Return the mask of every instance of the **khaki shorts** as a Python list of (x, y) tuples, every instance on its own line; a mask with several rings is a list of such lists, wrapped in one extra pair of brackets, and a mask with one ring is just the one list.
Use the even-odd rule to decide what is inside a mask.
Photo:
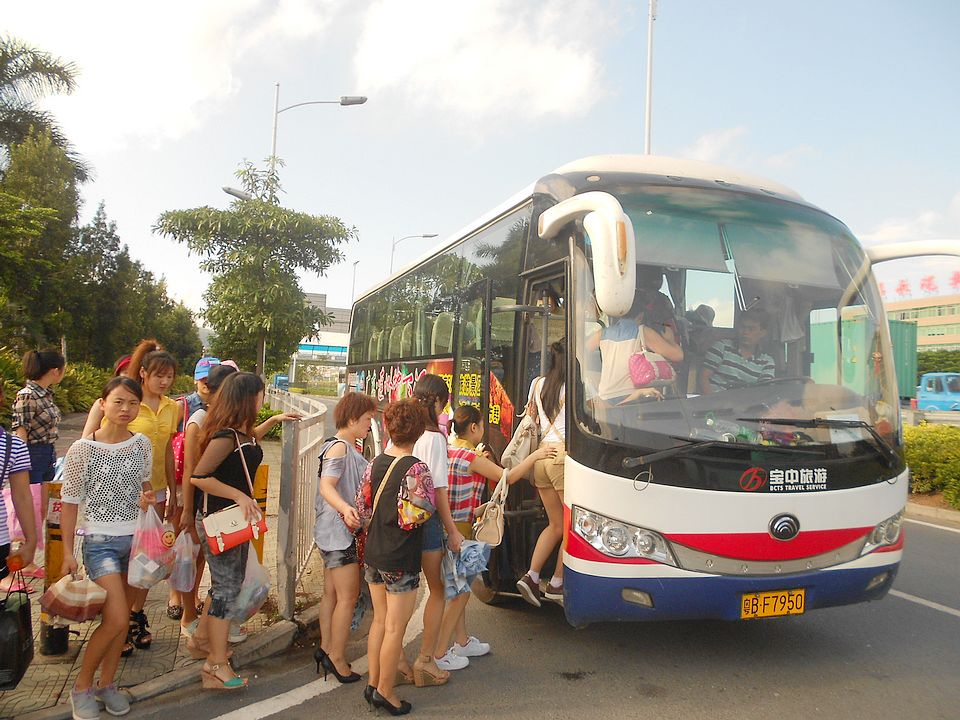
[(534, 465), (533, 472), (533, 478), (535, 487), (544, 489), (551, 488), (561, 494), (564, 490), (564, 467), (565, 451), (563, 443), (543, 443), (549, 447), (556, 447), (558, 452), (554, 458), (537, 460)]

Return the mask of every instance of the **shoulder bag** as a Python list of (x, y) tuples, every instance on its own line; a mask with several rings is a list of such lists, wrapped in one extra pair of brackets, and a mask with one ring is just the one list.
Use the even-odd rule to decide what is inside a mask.
[(185, 447), (185, 432), (188, 419), (189, 407), (185, 396), (180, 398), (182, 402), (183, 417), (180, 426), (181, 429), (172, 436), (171, 443), (174, 456), (176, 485), (181, 485), (183, 480)]
[[(531, 407), (531, 402), (528, 401), (527, 407), (520, 422), (517, 426), (513, 436), (501, 455), (501, 465), (509, 470), (519, 464), (537, 449), (540, 439), (540, 433), (539, 420), (536, 416), (536, 403)], [(534, 391), (534, 397), (538, 391), (536, 385)]]
[(636, 388), (663, 386), (671, 384), (676, 378), (676, 374), (672, 365), (661, 355), (645, 348), (643, 337), (644, 326), (640, 325), (638, 329), (635, 352), (629, 359), (629, 371), (631, 380)]
[(492, 547), (496, 547), (502, 542), (504, 530), (504, 513), (507, 494), (507, 479), (508, 471), (504, 469), (500, 479), (489, 499), (486, 503), (479, 505), (475, 510), (476, 517), (473, 527), (475, 540), (488, 544)]
[(432, 488), (424, 485), (421, 477), (412, 478), (408, 475), (403, 478), (399, 484), (397, 502), (399, 527), (404, 530), (412, 530), (426, 523), (435, 512), (435, 496)]
[[(267, 530), (266, 518), (262, 515), (256, 523), (248, 521), (243, 511), (238, 505), (234, 504), (214, 513), (207, 514), (208, 495), (205, 491), (202, 523), (211, 553), (216, 555), (262, 536)], [(233, 430), (238, 453), (252, 497), (254, 492), (252, 482), (237, 432)]]

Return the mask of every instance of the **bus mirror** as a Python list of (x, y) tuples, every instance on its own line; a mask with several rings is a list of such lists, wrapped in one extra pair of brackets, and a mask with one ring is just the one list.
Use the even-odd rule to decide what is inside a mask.
[(579, 217), (583, 217), (583, 224), (592, 250), (595, 294), (598, 306), (606, 314), (615, 317), (623, 316), (628, 312), (634, 300), (636, 277), (636, 248), (632, 223), (617, 199), (606, 192), (593, 191), (573, 196), (542, 212), (539, 221), (539, 236), (544, 239), (554, 237), (563, 226)]
[(595, 211), (584, 216), (583, 225), (591, 243), (593, 260), (594, 290), (599, 310), (612, 317), (620, 317), (626, 315), (634, 301), (636, 276), (635, 245), (632, 223), (626, 215), (616, 218), (600, 211)]

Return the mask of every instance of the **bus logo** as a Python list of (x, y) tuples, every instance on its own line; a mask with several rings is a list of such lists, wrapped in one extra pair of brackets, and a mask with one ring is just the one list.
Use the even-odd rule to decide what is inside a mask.
[(800, 533), (800, 525), (799, 521), (795, 516), (788, 514), (783, 514), (775, 517), (770, 521), (769, 529), (771, 536), (778, 540), (787, 541), (794, 539)]
[(765, 469), (758, 467), (753, 467), (746, 470), (740, 477), (739, 484), (741, 490), (748, 492), (753, 492), (763, 488), (767, 480), (767, 475)]

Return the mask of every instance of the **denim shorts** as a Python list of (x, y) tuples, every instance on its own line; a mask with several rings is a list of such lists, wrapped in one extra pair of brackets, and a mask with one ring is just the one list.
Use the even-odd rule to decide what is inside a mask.
[(423, 526), (423, 531), (422, 552), (430, 552), (443, 550), (445, 542), (443, 528), (438, 513), (435, 511)]
[(381, 571), (366, 564), (364, 578), (369, 585), (385, 584), (386, 592), (393, 594), (405, 593), (418, 590), (420, 582), (420, 573), (413, 573), (401, 571)]
[(112, 574), (118, 574), (127, 575), (133, 535), (126, 535), (116, 536), (97, 534), (84, 535), (82, 550), (83, 561), (87, 576), (92, 580)]
[(233, 604), (239, 594), (244, 578), (250, 543), (246, 542), (216, 555), (211, 552), (203, 527), (201, 515), (196, 515), (196, 529), (210, 570), (211, 582), (209, 594), (212, 599), (208, 613), (212, 617), (224, 619), (230, 616)]
[(355, 539), (347, 549), (328, 551), (320, 550), (325, 569), (334, 569), (353, 564), (358, 564), (357, 543)]
[(28, 450), (31, 466), (29, 473), (29, 484), (38, 484), (52, 481), (55, 473), (56, 455), (54, 445), (46, 443), (28, 444)]

